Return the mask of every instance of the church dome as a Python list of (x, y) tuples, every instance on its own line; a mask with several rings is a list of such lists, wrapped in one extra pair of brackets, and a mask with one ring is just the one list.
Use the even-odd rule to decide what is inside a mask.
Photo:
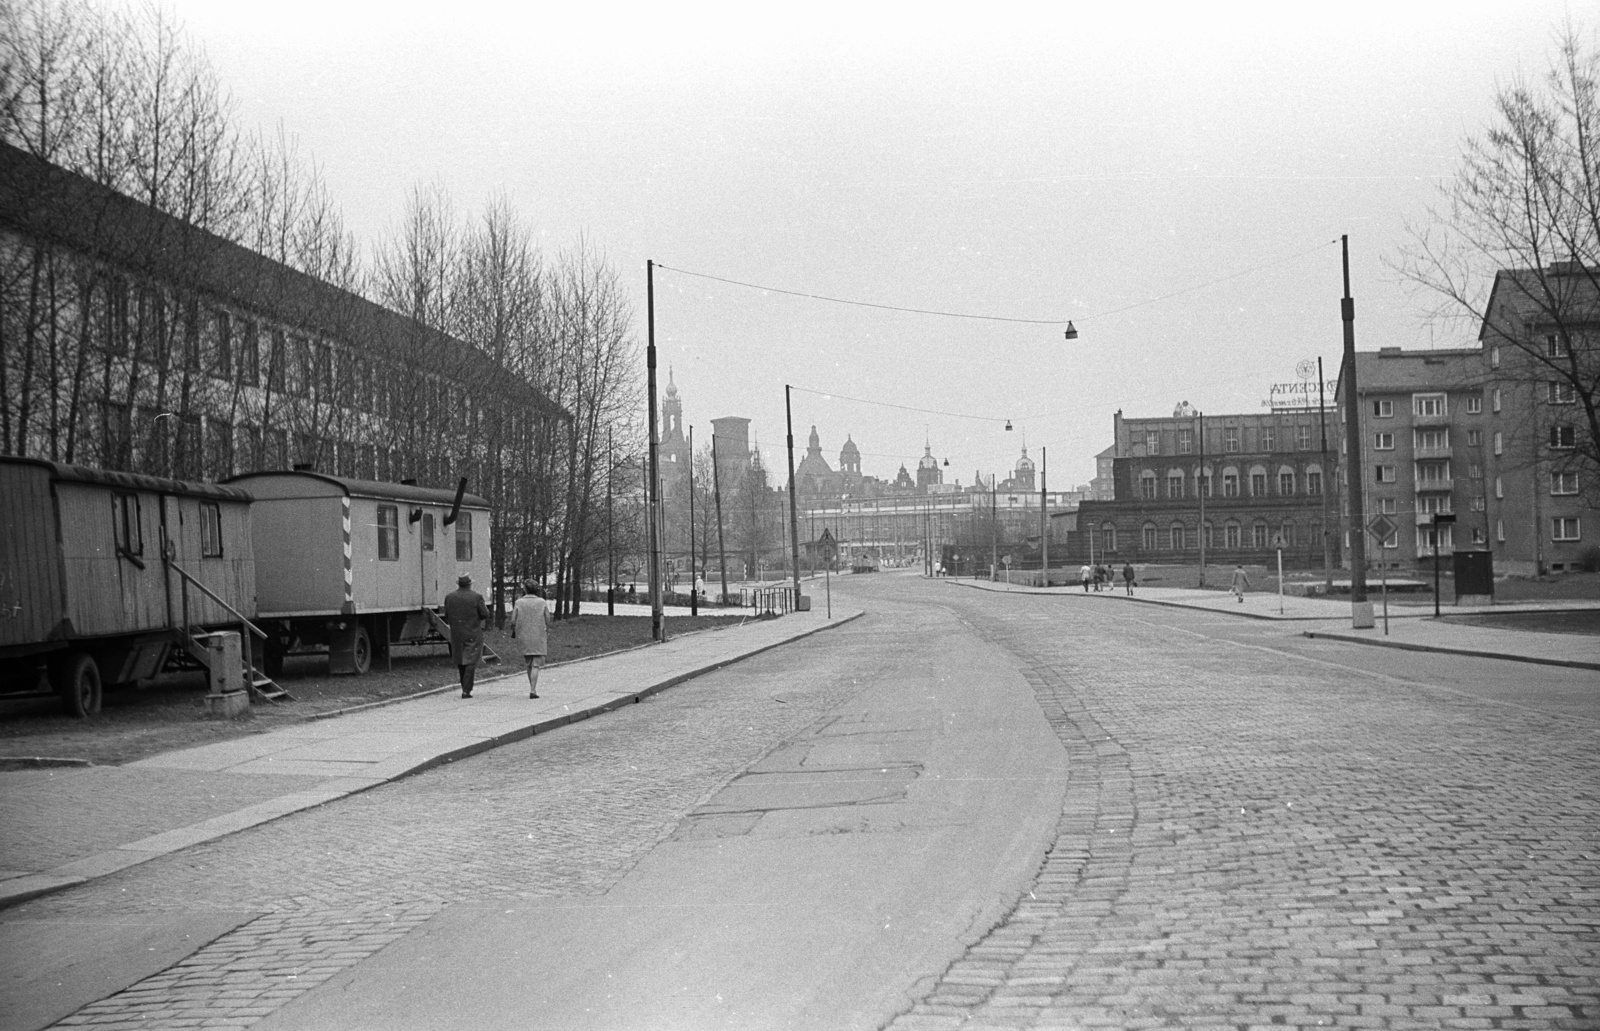
[(925, 454), (918, 462), (918, 469), (936, 469), (938, 465), (938, 461), (931, 453), (931, 445), (925, 449)]
[(853, 440), (847, 433), (847, 440), (841, 450), (841, 459), (859, 459), (860, 455), (858, 447), (854, 444)]
[(1031, 471), (1035, 469), (1035, 465), (1032, 460), (1028, 457), (1025, 449), (1023, 449), (1021, 457), (1016, 466), (1016, 472)]

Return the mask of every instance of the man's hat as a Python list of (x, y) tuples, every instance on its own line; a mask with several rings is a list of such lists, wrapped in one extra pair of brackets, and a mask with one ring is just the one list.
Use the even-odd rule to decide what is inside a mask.
[(458, 579), (458, 587), (466, 587), (471, 585), (472, 581), (472, 576), (463, 573)]

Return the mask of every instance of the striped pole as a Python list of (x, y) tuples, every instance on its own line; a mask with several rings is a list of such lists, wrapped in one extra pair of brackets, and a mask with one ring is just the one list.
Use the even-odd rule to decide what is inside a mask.
[(343, 567), (345, 600), (342, 611), (346, 614), (353, 614), (355, 610), (353, 598), (353, 577), (351, 524), (351, 501), (348, 495), (342, 498)]

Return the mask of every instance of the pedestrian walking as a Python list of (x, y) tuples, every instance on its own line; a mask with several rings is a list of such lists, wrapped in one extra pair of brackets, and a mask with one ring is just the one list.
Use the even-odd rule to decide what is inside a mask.
[(552, 619), (552, 614), (537, 582), (529, 581), (524, 584), (525, 594), (515, 602), (513, 611), (511, 635), (520, 642), (524, 657), (529, 685), (529, 698), (538, 698), (537, 685), (540, 671), (545, 663), (548, 651), (548, 629)]
[(481, 657), (484, 629), (488, 623), (490, 616), (483, 597), (471, 588), (472, 580), (470, 574), (458, 577), (458, 588), (446, 596), (443, 603), (444, 621), (450, 625), (452, 658), (458, 668), (463, 698), (471, 698), (475, 679), (475, 668)]
[(1084, 592), (1088, 593), (1092, 573), (1090, 566), (1086, 563), (1080, 567), (1080, 578)]
[(1122, 575), (1125, 585), (1127, 595), (1132, 596), (1135, 583), (1135, 571), (1130, 562), (1126, 562), (1122, 570)]
[(1236, 596), (1239, 603), (1244, 603), (1244, 592), (1249, 588), (1249, 580), (1241, 564), (1236, 566), (1231, 579), (1230, 589)]

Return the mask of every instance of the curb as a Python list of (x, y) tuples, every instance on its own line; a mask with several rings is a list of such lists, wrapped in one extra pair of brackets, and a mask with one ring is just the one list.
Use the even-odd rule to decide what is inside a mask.
[[(851, 622), (865, 615), (864, 610), (793, 636), (707, 664), (590, 707), (541, 720), (490, 738), (480, 739), (430, 755), (395, 756), (396, 763), (379, 776), (338, 778), (319, 788), (288, 794), (187, 826), (168, 830), (42, 871), (0, 882), (0, 910), (108, 875), (115, 872), (311, 808), (317, 807), (449, 763), (621, 708), (708, 673)], [(452, 685), (307, 718), (326, 718), (364, 708), (392, 704), (455, 689)], [(594, 656), (558, 664), (565, 665), (601, 657)]]
[(1494, 652), (1454, 647), (1375, 639), (1325, 631), (1308, 631), (1302, 631), (1303, 637), (1330, 640), (1411, 651), (1449, 654), (1571, 668), (1600, 670), (1600, 662), (1593, 662)]
[[(1112, 594), (1120, 601), (1154, 605), (1275, 622), (1317, 622), (1343, 618), (1339, 616), (1299, 616), (1279, 615), (1194, 605), (1136, 595)], [(998, 594), (1022, 594), (1051, 597), (1078, 597), (1071, 591), (1052, 591), (1036, 588), (1011, 589), (998, 591), (970, 583), (964, 583), (953, 579), (948, 581), (953, 585)]]

